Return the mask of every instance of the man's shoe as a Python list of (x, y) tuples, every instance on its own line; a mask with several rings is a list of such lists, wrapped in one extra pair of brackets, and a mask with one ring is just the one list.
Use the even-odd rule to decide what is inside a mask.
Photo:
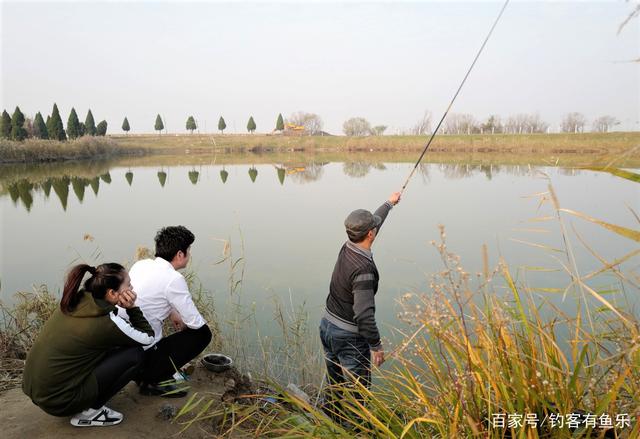
[(139, 388), (140, 394), (148, 396), (160, 396), (170, 398), (180, 398), (186, 396), (188, 393), (188, 386), (184, 385), (179, 385), (174, 381), (167, 381), (169, 382), (155, 383), (142, 383)]
[(70, 420), (71, 425), (78, 427), (107, 426), (117, 425), (123, 421), (123, 414), (104, 406), (98, 409), (88, 409), (73, 416)]

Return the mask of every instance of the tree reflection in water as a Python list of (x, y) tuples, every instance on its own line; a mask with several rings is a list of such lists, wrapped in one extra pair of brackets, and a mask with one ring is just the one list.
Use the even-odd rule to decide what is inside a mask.
[(157, 172), (157, 177), (161, 187), (164, 187), (166, 183), (167, 177), (167, 173), (164, 171), (162, 170)]
[(195, 170), (192, 170), (188, 172), (188, 177), (192, 184), (195, 185), (196, 185), (199, 179), (199, 171)]
[(227, 170), (223, 168), (220, 172), (220, 177), (222, 181), (223, 184), (225, 184), (227, 180), (229, 174)]
[(350, 162), (343, 162), (343, 171), (345, 175), (355, 178), (361, 178), (367, 175), (371, 169), (386, 170), (386, 166), (382, 163), (359, 161), (354, 161)]
[(258, 174), (258, 170), (254, 167), (253, 166), (249, 169), (248, 173), (250, 178), (253, 183), (255, 183)]

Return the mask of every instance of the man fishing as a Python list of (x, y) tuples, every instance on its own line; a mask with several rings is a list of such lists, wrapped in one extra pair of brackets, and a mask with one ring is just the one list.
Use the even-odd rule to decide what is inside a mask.
[(325, 312), (320, 325), (320, 335), (325, 355), (329, 384), (340, 384), (357, 379), (368, 388), (371, 383), (371, 354), (373, 354), (373, 364), (379, 366), (386, 360), (375, 318), (375, 295), (378, 288), (379, 276), (371, 250), (372, 245), (390, 210), (400, 201), (401, 193), (396, 191), (373, 214), (361, 208), (350, 213), (344, 222), (348, 239), (341, 249), (332, 274)]

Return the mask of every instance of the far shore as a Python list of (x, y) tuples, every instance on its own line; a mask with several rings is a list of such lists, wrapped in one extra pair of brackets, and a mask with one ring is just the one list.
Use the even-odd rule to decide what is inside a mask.
[[(177, 156), (244, 154), (250, 155), (299, 153), (311, 155), (362, 154), (370, 153), (395, 155), (414, 154), (418, 156), (428, 141), (428, 136), (375, 136), (357, 137), (335, 136), (294, 136), (255, 134), (145, 134), (123, 135), (117, 134), (104, 137), (85, 137), (73, 141), (63, 142), (33, 139), (22, 142), (0, 141), (0, 163), (28, 163), (91, 160), (128, 156), (172, 155)], [(590, 166), (605, 165), (615, 160), (617, 166), (637, 166), (640, 161), (640, 132), (614, 132), (606, 133), (495, 135), (437, 135), (429, 149), (429, 155), (444, 158), (451, 156), (472, 155), (474, 159), (507, 161), (513, 163), (569, 164), (575, 166)]]

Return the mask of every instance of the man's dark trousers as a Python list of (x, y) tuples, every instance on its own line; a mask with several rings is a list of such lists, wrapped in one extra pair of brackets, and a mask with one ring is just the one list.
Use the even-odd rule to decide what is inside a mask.
[(371, 355), (369, 345), (364, 337), (356, 333), (345, 330), (340, 328), (323, 318), (320, 325), (320, 336), (324, 351), (328, 375), (329, 384), (340, 384), (357, 380), (366, 387), (370, 387), (371, 381)]
[(140, 380), (146, 383), (156, 383), (170, 379), (175, 372), (202, 352), (207, 346), (211, 340), (212, 334), (207, 324), (198, 329), (193, 329), (187, 328), (162, 339), (155, 345), (145, 352), (144, 362), (140, 376)]

